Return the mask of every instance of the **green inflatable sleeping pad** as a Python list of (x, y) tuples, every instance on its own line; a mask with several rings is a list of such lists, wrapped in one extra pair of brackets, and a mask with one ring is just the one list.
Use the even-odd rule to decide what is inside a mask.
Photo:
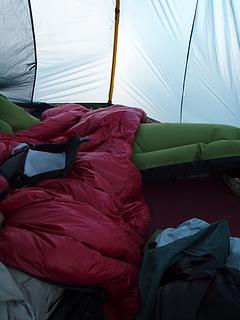
[(214, 124), (194, 124), (160, 123), (149, 123), (140, 125), (133, 147), (133, 152), (132, 159), (135, 165), (141, 170), (192, 162), (202, 160), (215, 159), (229, 157), (240, 157), (240, 128), (226, 125)]
[(39, 123), (40, 120), (32, 116), (23, 109), (7, 99), (4, 96), (0, 95), (0, 132), (13, 133), (16, 131), (21, 130), (27, 129), (36, 124)]

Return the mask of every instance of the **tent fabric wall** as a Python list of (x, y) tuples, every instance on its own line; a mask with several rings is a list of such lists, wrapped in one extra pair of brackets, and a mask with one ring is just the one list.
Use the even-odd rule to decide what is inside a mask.
[(31, 13), (28, 0), (5, 0), (0, 2), (0, 93), (6, 96), (12, 100), (20, 102), (31, 101), (33, 93), (36, 61), (35, 56), (34, 40), (31, 19)]
[(179, 121), (180, 107), (182, 91), (184, 72), (189, 39), (192, 25), (196, 1), (187, 1), (188, 5), (186, 7), (186, 0), (166, 0), (156, 1), (142, 0), (140, 1), (122, 1), (121, 6), (118, 53), (115, 86), (113, 102), (120, 102), (127, 105), (142, 106), (147, 112), (149, 117), (162, 121)]
[[(146, 111), (149, 117), (164, 122), (193, 122), (222, 123), (240, 126), (240, 15), (240, 0), (120, 0), (120, 19), (116, 68), (113, 92), (113, 103), (117, 103), (141, 107)], [(47, 102), (52, 103), (75, 102), (107, 102), (112, 69), (114, 34), (114, 21), (116, 0), (27, 0), (1, 0), (0, 9), (1, 46), (0, 53), (0, 93), (17, 102)], [(31, 11), (33, 23), (31, 23)]]
[(189, 60), (188, 70), (186, 80), (186, 89), (184, 97), (183, 112), (183, 122), (214, 122), (216, 118), (218, 122), (240, 126), (240, 23), (240, 1), (236, 0), (229, 1), (223, 0), (214, 1), (210, 0), (204, 1), (199, 1), (195, 26), (194, 29)]
[(36, 38), (37, 56), (38, 65), (35, 91), (34, 96), (34, 102), (46, 101), (50, 103), (63, 102), (106, 102), (108, 93), (111, 73), (113, 38), (114, 15), (115, 3), (111, 0), (50, 0), (31, 0)]

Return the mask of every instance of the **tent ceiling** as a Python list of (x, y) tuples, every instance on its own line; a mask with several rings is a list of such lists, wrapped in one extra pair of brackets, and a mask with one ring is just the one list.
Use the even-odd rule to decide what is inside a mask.
[[(113, 102), (142, 107), (151, 118), (167, 122), (219, 122), (240, 126), (240, 0), (120, 0), (120, 19), (116, 69), (113, 94)], [(53, 103), (64, 102), (107, 102), (109, 92), (112, 69), (116, 0), (6, 0), (0, 2), (0, 39), (1, 43), (0, 56), (0, 92), (16, 101), (42, 101)], [(35, 40), (32, 31), (31, 16), (33, 23)]]

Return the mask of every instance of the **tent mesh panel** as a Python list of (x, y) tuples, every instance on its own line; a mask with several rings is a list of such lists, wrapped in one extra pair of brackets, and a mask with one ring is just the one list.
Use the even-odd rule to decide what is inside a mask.
[(31, 14), (30, 1), (26, 0), (5, 0), (0, 2), (0, 83), (0, 93), (14, 101), (19, 102), (30, 102), (32, 99), (35, 79), (36, 67), (36, 60), (34, 35)]

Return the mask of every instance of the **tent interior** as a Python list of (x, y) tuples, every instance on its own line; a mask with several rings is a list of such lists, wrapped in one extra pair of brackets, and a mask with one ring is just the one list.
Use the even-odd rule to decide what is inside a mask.
[[(149, 159), (131, 157), (142, 176), (142, 190), (150, 215), (143, 234), (144, 244), (157, 229), (174, 228), (192, 218), (202, 219), (210, 224), (226, 219), (232, 237), (240, 237), (240, 182), (238, 178), (240, 174), (240, 89), (240, 1), (236, 0), (50, 0), (6, 0), (0, 2), (0, 123), (1, 139), (7, 149), (10, 155), (13, 145), (13, 138), (6, 138), (7, 135), (16, 135), (18, 143), (24, 142), (24, 137), (31, 137), (29, 130), (40, 123), (60, 116), (60, 111), (68, 118), (77, 113), (77, 105), (84, 106), (90, 111), (104, 110), (126, 106), (130, 110), (142, 110), (149, 120), (140, 120), (138, 129), (134, 126), (136, 141), (132, 142), (133, 154), (137, 153), (139, 130), (146, 124), (151, 126), (176, 125), (182, 128), (187, 124), (197, 128), (199, 139), (195, 139), (195, 131), (186, 131), (181, 140), (174, 128), (161, 134), (150, 132), (144, 142)], [(1, 245), (0, 250), (0, 262), (43, 279), (45, 274), (36, 271), (23, 262), (22, 266), (15, 258), (9, 260)], [(104, 309), (104, 319), (95, 315), (96, 320), (134, 319), (136, 313), (116, 317), (119, 310), (127, 310), (128, 306), (116, 308), (117, 312), (113, 313), (108, 301)], [(49, 141), (39, 135), (40, 143), (62, 143), (62, 134)], [(0, 232), (0, 242), (8, 244), (5, 226)], [(10, 192), (0, 205), (0, 212), (6, 210), (5, 204), (11, 196)], [(55, 316), (39, 318), (40, 320), (75, 319)], [(149, 310), (137, 319), (149, 319)], [(203, 129), (212, 126), (206, 139)], [(191, 136), (194, 142), (183, 142)], [(148, 147), (155, 140), (158, 146)], [(13, 320), (5, 315), (4, 320)], [(69, 104), (69, 116), (66, 110)], [(6, 154), (0, 161), (6, 160)], [(0, 165), (1, 178), (3, 172)], [(6, 121), (7, 127), (1, 121)], [(53, 277), (53, 282), (59, 281)]]

